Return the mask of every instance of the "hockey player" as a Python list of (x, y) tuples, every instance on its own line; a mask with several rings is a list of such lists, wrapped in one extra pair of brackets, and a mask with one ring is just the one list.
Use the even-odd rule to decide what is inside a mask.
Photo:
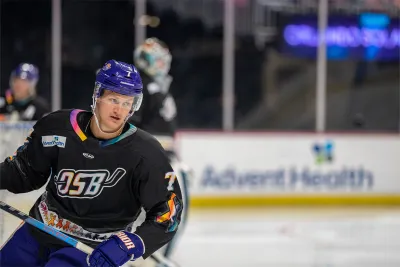
[(39, 72), (37, 67), (32, 64), (26, 63), (20, 63), (17, 67), (11, 74), (10, 79), (10, 89), (5, 90), (5, 94), (0, 96), (0, 121), (35, 121), (39, 119), (49, 112), (50, 112), (49, 106), (43, 98), (36, 96), (36, 85), (39, 79)]
[[(96, 79), (91, 112), (80, 110), (63, 110), (52, 113), (39, 120), (23, 145), (17, 149), (16, 154), (6, 159), (0, 166), (0, 188), (15, 193), (25, 193), (40, 188), (49, 180), (45, 192), (36, 202), (30, 211), (31, 216), (95, 248), (92, 254), (88, 257), (82, 252), (26, 224), (20, 226), (0, 251), (0, 266), (44, 266), (48, 267), (69, 266), (120, 266), (131, 260), (144, 259), (169, 242), (175, 234), (180, 223), (182, 207), (181, 192), (176, 176), (162, 147), (151, 135), (127, 122), (130, 116), (140, 108), (143, 95), (141, 78), (135, 67), (126, 63), (109, 60), (97, 74)], [(137, 217), (142, 207), (148, 212), (145, 222), (132, 234), (127, 228)]]
[[(177, 110), (173, 96), (169, 92), (169, 88), (173, 78), (169, 74), (172, 58), (171, 54), (165, 43), (156, 38), (147, 38), (144, 43), (136, 48), (134, 52), (134, 60), (135, 66), (139, 69), (143, 82), (144, 89), (143, 90), (144, 97), (141, 109), (132, 116), (131, 121), (134, 125), (154, 135), (168, 153), (171, 164), (177, 174), (183, 190), (183, 195), (185, 207), (183, 214), (182, 223), (185, 223), (188, 212), (187, 209), (189, 200), (188, 195), (188, 184), (187, 180), (190, 175), (190, 169), (178, 159), (174, 151), (174, 136), (176, 128), (176, 120)], [(164, 256), (169, 257), (171, 256), (177, 237), (175, 237), (173, 241), (168, 243), (163, 249)]]
[(172, 57), (166, 45), (156, 38), (148, 38), (144, 43), (135, 49), (134, 56), (134, 61), (135, 65), (139, 70), (143, 81), (144, 87), (143, 93), (144, 97), (141, 110), (132, 116), (132, 120), (138, 127), (146, 130), (154, 135), (167, 136), (173, 136), (175, 132), (177, 111), (174, 99), (169, 92), (169, 88), (172, 81), (172, 77), (168, 75), (170, 69)]

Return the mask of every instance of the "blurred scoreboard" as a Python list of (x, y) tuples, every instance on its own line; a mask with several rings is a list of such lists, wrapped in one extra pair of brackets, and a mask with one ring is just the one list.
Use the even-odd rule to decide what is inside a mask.
[[(400, 24), (398, 19), (393, 19), (384, 14), (365, 13), (357, 16), (331, 15), (328, 18), (328, 26), (325, 33), (328, 59), (334, 60), (397, 61), (400, 59)], [(282, 18), (280, 25), (279, 45), (278, 49), (284, 54), (305, 58), (315, 58), (317, 53), (317, 48), (319, 44), (318, 17), (314, 15), (310, 16), (298, 15), (289, 15)]]

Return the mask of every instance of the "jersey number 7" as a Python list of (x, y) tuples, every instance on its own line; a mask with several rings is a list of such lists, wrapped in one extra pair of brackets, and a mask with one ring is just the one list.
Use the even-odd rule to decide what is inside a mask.
[(173, 172), (169, 172), (165, 174), (165, 179), (169, 179), (168, 188), (167, 186), (168, 191), (173, 191), (174, 189), (173, 185), (175, 181), (176, 177), (176, 174)]

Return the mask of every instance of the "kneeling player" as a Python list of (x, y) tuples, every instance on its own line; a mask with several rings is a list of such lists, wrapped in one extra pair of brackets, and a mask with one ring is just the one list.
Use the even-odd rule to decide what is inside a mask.
[[(80, 110), (63, 110), (52, 113), (39, 120), (23, 145), (19, 147), (15, 155), (8, 158), (0, 165), (0, 188), (15, 193), (23, 193), (38, 189), (50, 179), (45, 192), (36, 202), (30, 211), (30, 215), (94, 248), (94, 252), (88, 257), (82, 252), (26, 224), (22, 224), (0, 251), (0, 266), (120, 266), (129, 261), (147, 257), (170, 241), (174, 237), (179, 225), (183, 208), (181, 191), (176, 176), (162, 147), (151, 135), (127, 122), (130, 116), (139, 109), (142, 101), (142, 82), (139, 74), (134, 66), (121, 62), (109, 60), (97, 74), (91, 112)], [(145, 222), (132, 233), (125, 230), (132, 221), (136, 219), (142, 207), (148, 212)]]

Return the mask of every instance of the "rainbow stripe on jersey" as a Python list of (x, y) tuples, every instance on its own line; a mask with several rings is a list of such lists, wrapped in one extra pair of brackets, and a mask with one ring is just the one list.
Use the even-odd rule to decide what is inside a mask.
[[(78, 114), (86, 111), (78, 109), (75, 109), (71, 112), (70, 117), (70, 121), (73, 128), (75, 132), (83, 142), (84, 141), (88, 138), (87, 137), (78, 124), (77, 119)], [(103, 147), (114, 144), (123, 139), (133, 134), (137, 131), (136, 127), (129, 123), (129, 128), (127, 131), (120, 135), (112, 139), (107, 140), (99, 142), (101, 147)]]

